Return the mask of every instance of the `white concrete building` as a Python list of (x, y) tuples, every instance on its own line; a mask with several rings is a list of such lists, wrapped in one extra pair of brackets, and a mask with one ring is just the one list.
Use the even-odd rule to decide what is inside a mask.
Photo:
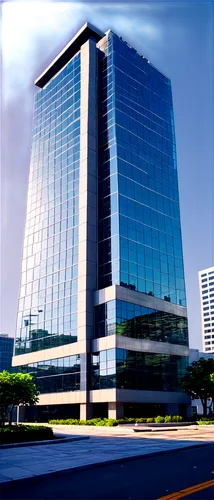
[(202, 334), (202, 338), (203, 352), (208, 353), (214, 353), (214, 265), (212, 267), (199, 271), (198, 275), (199, 275), (200, 298), (201, 304), (201, 312)]

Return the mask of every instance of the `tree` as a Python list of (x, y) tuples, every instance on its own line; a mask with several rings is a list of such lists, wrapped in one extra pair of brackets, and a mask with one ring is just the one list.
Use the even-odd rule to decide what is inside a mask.
[[(198, 361), (194, 361), (191, 365), (187, 367), (186, 372), (184, 376), (181, 381), (181, 385), (185, 392), (193, 397), (193, 398), (201, 400), (203, 408), (203, 416), (207, 416), (207, 409), (211, 408), (212, 402), (214, 398), (214, 361), (212, 358), (208, 359), (201, 357)], [(209, 406), (207, 404), (207, 399), (211, 399), (211, 402)]]
[(0, 417), (1, 423), (3, 426), (7, 415), (7, 411), (10, 406), (12, 397), (12, 380), (11, 375), (8, 371), (4, 371), (0, 373)]
[(7, 412), (9, 415), (9, 422), (11, 426), (12, 420), (12, 414), (14, 406), (23, 405), (32, 405), (38, 402), (38, 392), (35, 384), (31, 375), (30, 374), (14, 373), (9, 373), (8, 371), (4, 371), (0, 373), (0, 419), (3, 426), (6, 419)]

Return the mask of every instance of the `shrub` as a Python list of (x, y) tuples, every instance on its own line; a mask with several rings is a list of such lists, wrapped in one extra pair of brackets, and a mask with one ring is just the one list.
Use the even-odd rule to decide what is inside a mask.
[(148, 423), (154, 423), (154, 418), (153, 417), (151, 418), (147, 418), (146, 421)]
[(210, 421), (208, 420), (214, 421), (214, 414), (212, 414), (214, 413), (210, 414), (205, 417), (201, 417), (200, 420), (203, 421)]
[(96, 424), (85, 424), (88, 425), (103, 426), (107, 426), (107, 425), (103, 420), (98, 421)]
[(127, 418), (123, 417), (125, 418), (121, 418), (117, 419), (117, 423), (120, 425), (123, 424), (127, 424), (128, 423)]
[(147, 418), (136, 418), (135, 421), (137, 423), (146, 423), (147, 422)]
[(60, 419), (51, 419), (53, 420), (49, 420), (48, 423), (54, 425), (79, 425), (80, 423), (81, 422), (77, 419), (64, 419), (66, 420)]
[(171, 423), (172, 421), (172, 416), (170, 415), (166, 415), (165, 418), (165, 423)]
[(11, 426), (7, 426), (0, 429), (0, 443), (3, 444), (23, 442), (34, 441), (41, 441), (50, 439), (54, 439), (53, 432), (52, 428), (43, 426), (33, 425), (15, 425)]
[(182, 417), (178, 415), (174, 415), (173, 417), (172, 415), (172, 422), (182, 422), (183, 421), (183, 417)]
[(79, 425), (79, 420), (77, 419), (67, 419), (65, 420), (61, 420), (61, 423), (67, 425)]
[(108, 426), (118, 426), (118, 423), (116, 419), (106, 419), (105, 425)]
[(118, 419), (117, 420), (118, 424), (131, 424), (136, 422), (136, 418), (133, 418), (123, 417)]
[(80, 420), (80, 424), (83, 425), (93, 426), (100, 425), (100, 422), (104, 421), (100, 418), (93, 418), (95, 419), (85, 420)]
[(200, 425), (214, 425), (214, 419), (213, 421), (211, 420), (206, 421), (201, 419), (202, 420), (197, 421), (197, 424)]
[(165, 417), (159, 416), (158, 416), (154, 419), (155, 421), (155, 423), (164, 423), (165, 421)]
[(117, 426), (118, 424), (116, 419), (102, 419), (101, 421), (101, 419), (94, 424), (94, 425), (99, 426)]

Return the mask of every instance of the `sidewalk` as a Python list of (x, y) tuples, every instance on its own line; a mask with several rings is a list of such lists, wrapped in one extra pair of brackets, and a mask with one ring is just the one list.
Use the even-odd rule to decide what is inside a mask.
[(0, 461), (1, 465), (0, 476), (0, 482), (5, 483), (11, 481), (23, 479), (40, 477), (49, 474), (61, 473), (71, 469), (91, 467), (100, 464), (104, 464), (153, 454), (157, 454), (196, 446), (209, 444), (213, 442), (214, 429), (209, 426), (195, 429), (180, 429), (173, 433), (164, 428), (163, 432), (153, 433), (151, 438), (151, 433), (131, 433), (124, 430), (124, 434), (114, 429), (108, 428), (108, 432), (100, 427), (95, 435), (93, 430), (88, 427), (74, 429), (69, 426), (52, 426), (55, 434), (59, 436), (66, 435), (80, 436), (85, 433), (91, 437), (88, 440), (54, 444), (49, 445), (45, 444), (41, 446), (27, 446), (20, 448), (0, 449)]

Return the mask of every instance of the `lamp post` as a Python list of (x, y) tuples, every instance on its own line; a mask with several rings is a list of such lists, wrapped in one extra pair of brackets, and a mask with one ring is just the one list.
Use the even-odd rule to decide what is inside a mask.
[(20, 407), (21, 406), (17, 405), (17, 426), (19, 423), (19, 411)]
[(32, 314), (31, 310), (30, 308), (30, 313), (24, 316), (25, 317), (30, 319), (24, 319), (24, 324), (26, 327), (26, 335), (27, 333), (27, 328), (29, 325), (29, 335), (31, 331), (30, 328), (31, 325), (35, 323), (32, 323), (32, 317), (37, 317), (40, 315), (38, 314), (44, 311), (41, 309), (36, 310), (38, 311), (37, 314)]
[[(44, 311), (41, 309), (37, 309), (37, 314), (32, 314), (31, 310), (30, 308), (30, 313), (24, 316), (25, 317), (29, 319), (24, 319), (24, 326), (26, 326), (26, 339), (27, 337), (27, 329), (28, 325), (29, 327), (33, 324), (31, 320), (32, 320), (32, 317), (37, 317), (40, 315), (38, 314)], [(17, 426), (19, 422), (19, 420), (20, 408), (18, 404), (17, 406)], [(29, 334), (30, 332), (30, 327), (29, 329)], [(21, 342), (21, 337), (20, 340)]]

